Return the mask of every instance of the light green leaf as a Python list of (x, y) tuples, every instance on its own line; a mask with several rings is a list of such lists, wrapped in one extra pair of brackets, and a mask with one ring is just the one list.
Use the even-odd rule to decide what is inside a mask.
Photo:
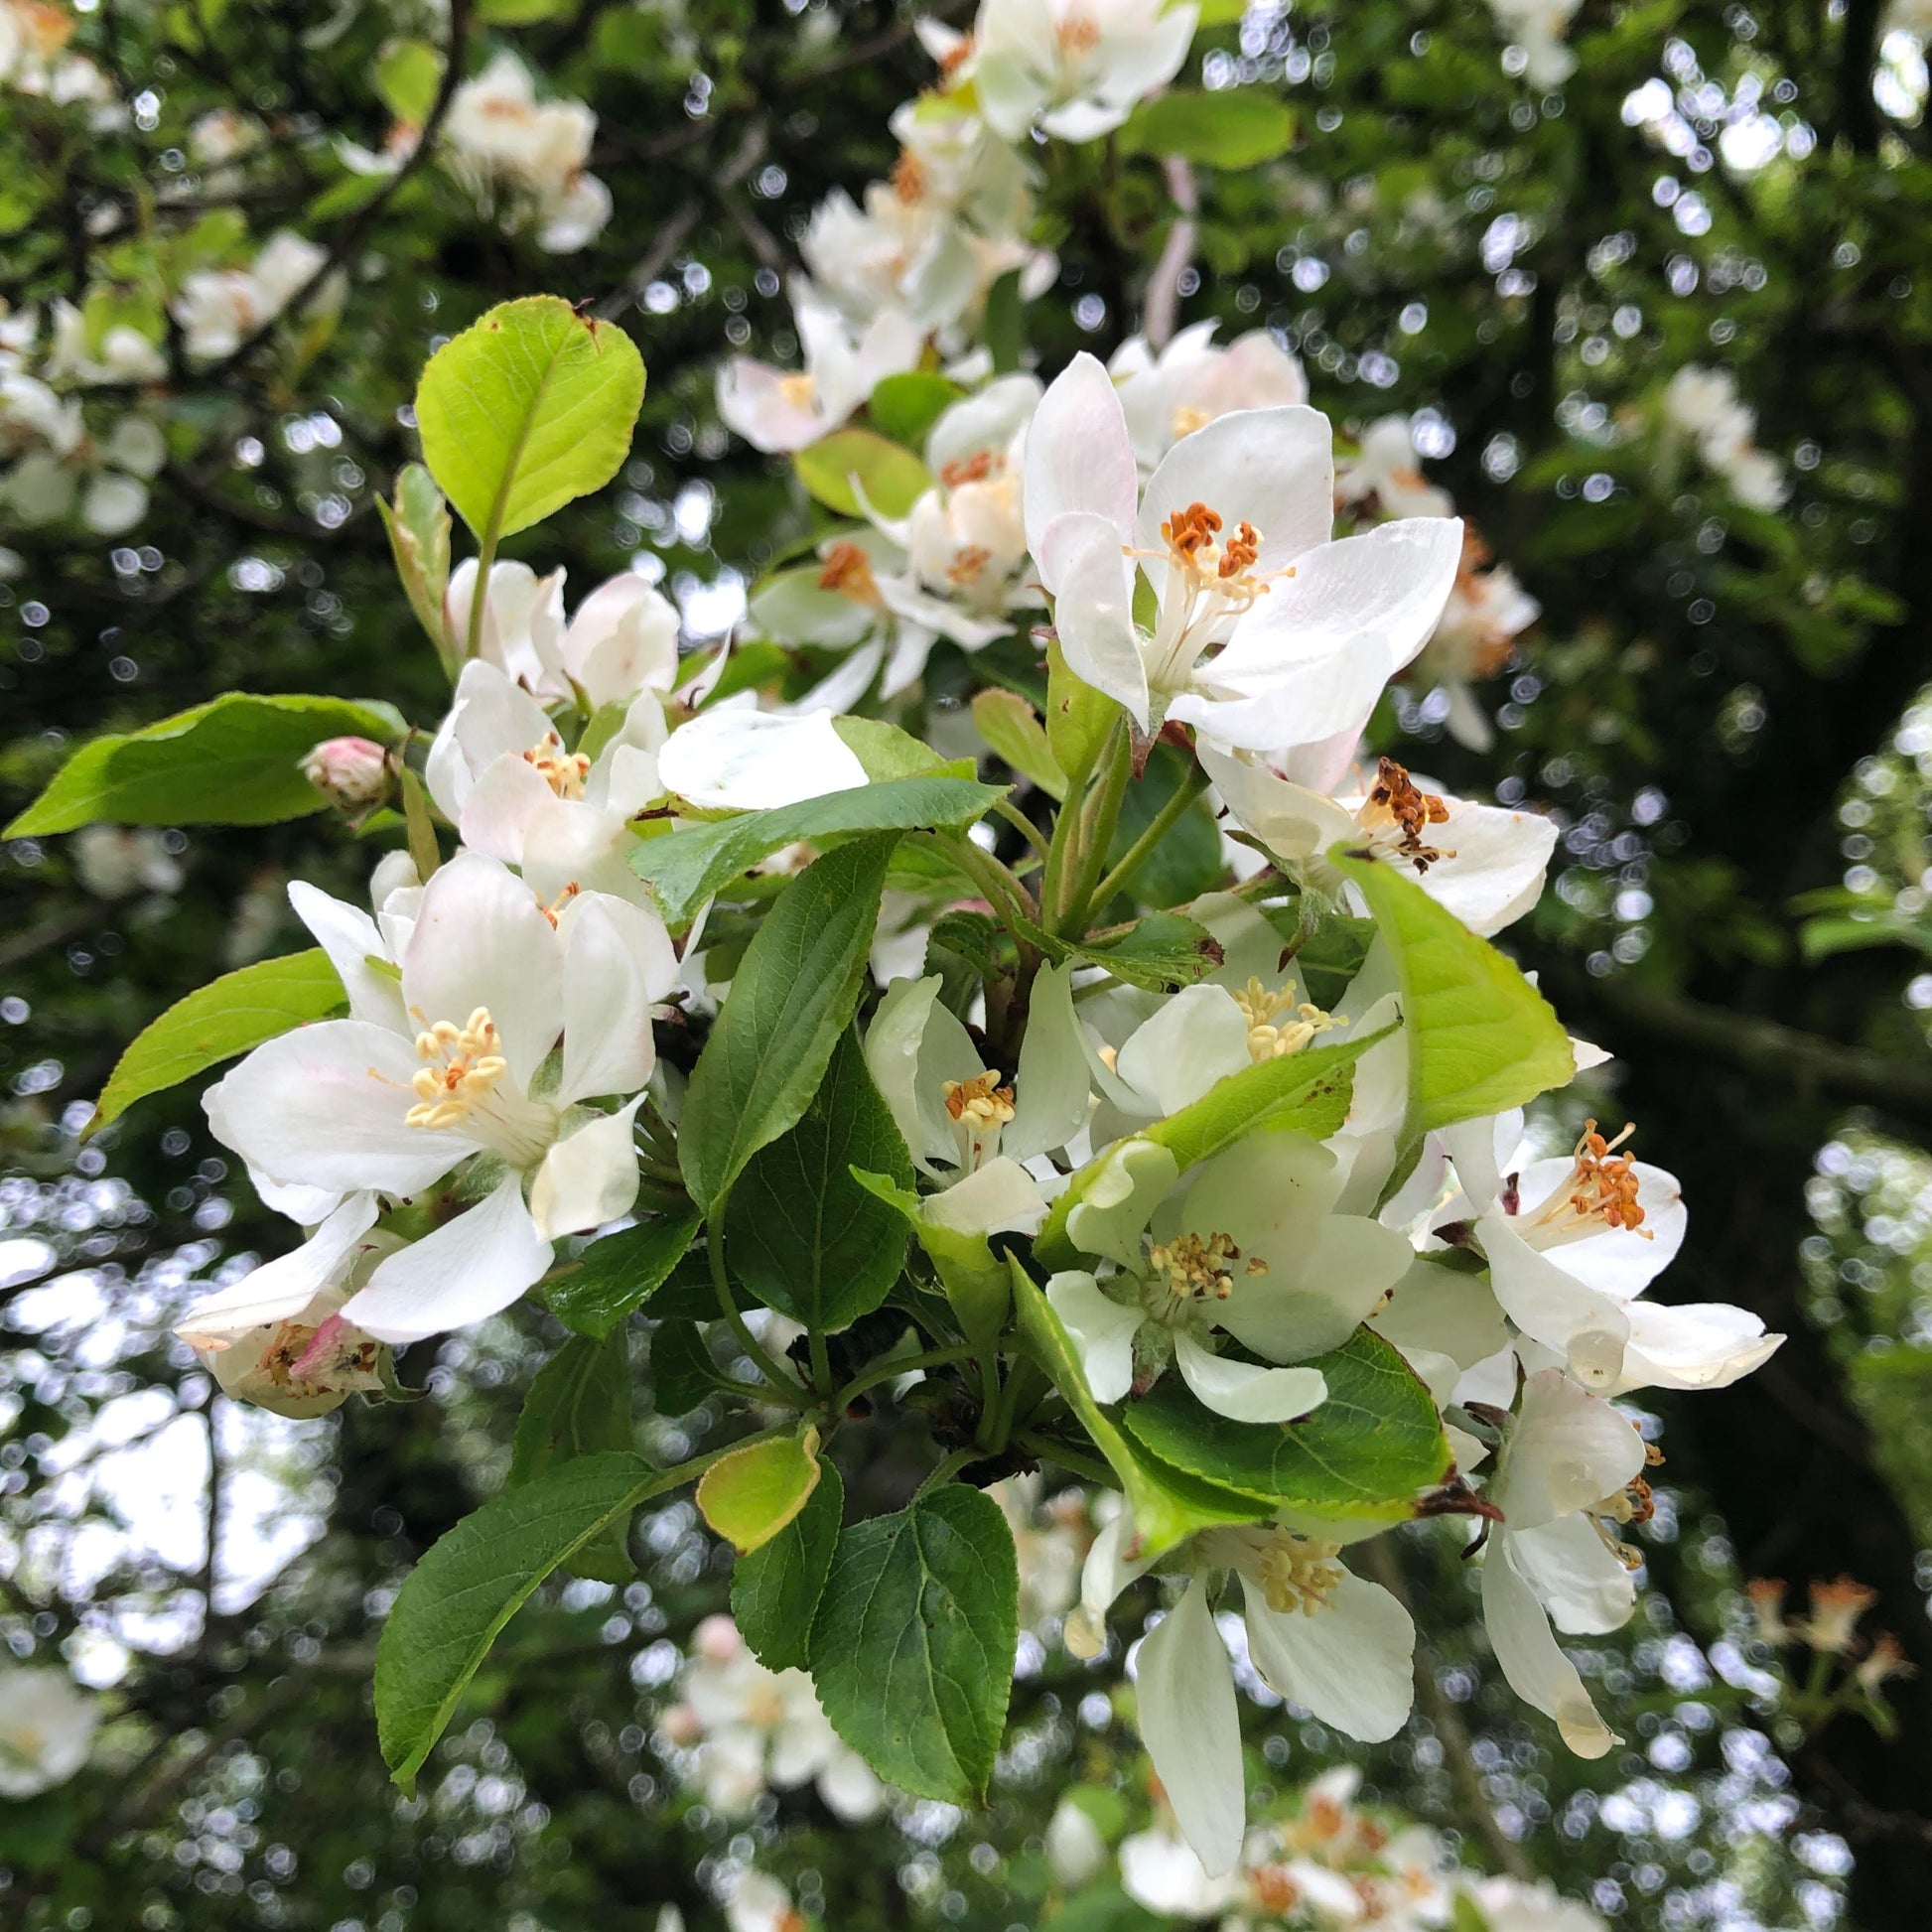
[[(566, 1341), (533, 1378), (517, 1423), (507, 1485), (514, 1490), (572, 1459), (611, 1450), (628, 1451), (633, 1448), (629, 1359), (625, 1335), (617, 1330), (601, 1342), (574, 1337)], [(609, 1533), (584, 1546), (569, 1566), (578, 1574), (605, 1582), (625, 1583), (635, 1574), (626, 1549), (627, 1523), (619, 1519)]]
[(574, 1458), (500, 1495), (457, 1525), (434, 1545), (405, 1582), (385, 1622), (377, 1648), (374, 1690), (380, 1749), (395, 1781), (407, 1791), (499, 1631), (539, 1585), (577, 1553), (647, 1500), (687, 1479), (685, 1473), (655, 1469), (634, 1454), (614, 1452)]
[(497, 306), (436, 352), (424, 370), (415, 405), (425, 462), (446, 495), (483, 543), (528, 528), (563, 505), (610, 483), (624, 460), (644, 392), (644, 368), (635, 346), (618, 326), (579, 314), (562, 298), (538, 295)]
[(144, 1029), (123, 1052), (98, 1100), (87, 1131), (107, 1126), (137, 1100), (172, 1087), (301, 1025), (342, 1011), (345, 999), (339, 975), (320, 948), (259, 962), (234, 971), (186, 996)]
[(397, 119), (419, 127), (425, 122), (440, 88), (445, 60), (437, 48), (422, 39), (406, 38), (392, 41), (382, 50), (375, 63), (374, 79), (377, 94)]
[(828, 1458), (820, 1457), (818, 1481), (798, 1514), (767, 1542), (735, 1564), (731, 1588), (732, 1611), (742, 1636), (762, 1665), (773, 1671), (804, 1667), (808, 1659), (810, 1629), (837, 1547), (843, 1512), (843, 1488), (836, 1468)]
[(393, 709), (323, 697), (230, 693), (133, 733), (102, 736), (80, 747), (36, 800), (0, 836), (12, 838), (67, 832), (94, 822), (171, 825), (195, 823), (257, 825), (295, 818), (327, 808), (328, 799), (301, 774), (300, 761), (318, 743), (337, 736), (360, 736), (390, 744), (401, 737), (407, 727)]
[(807, 1427), (801, 1436), (772, 1439), (736, 1448), (711, 1465), (699, 1482), (696, 1493), (697, 1504), (710, 1528), (744, 1556), (759, 1550), (796, 1518), (819, 1484), (818, 1430)]
[(563, 0), (478, 0), (478, 17), (485, 23), (498, 26), (525, 26), (553, 17), (561, 10)]
[(453, 664), (453, 651), (445, 623), (444, 603), (450, 568), (451, 519), (445, 502), (426, 467), (409, 463), (398, 475), (393, 505), (377, 497), (377, 506), (387, 532), (398, 575), (413, 613), (447, 665)]
[(1428, 1392), (1396, 1349), (1363, 1327), (1340, 1348), (1311, 1361), (1327, 1381), (1328, 1398), (1307, 1418), (1286, 1424), (1230, 1424), (1200, 1404), (1175, 1376), (1166, 1376), (1148, 1395), (1123, 1406), (1123, 1425), (1138, 1441), (1180, 1470), (1271, 1505), (1311, 1516), (1390, 1521), (1407, 1519), (1419, 1494), (1444, 1480), (1451, 1463), (1449, 1447)]
[(841, 716), (833, 720), (834, 731), (856, 756), (870, 780), (877, 782), (932, 775), (973, 778), (977, 770), (972, 759), (947, 759), (921, 740), (888, 722), (855, 716)]
[(540, 1285), (551, 1311), (573, 1331), (596, 1340), (605, 1337), (655, 1293), (690, 1246), (703, 1220), (697, 1208), (650, 1220), (594, 1241), (578, 1255), (556, 1266)]
[(812, 1626), (809, 1657), (818, 1697), (834, 1728), (885, 1780), (916, 1795), (966, 1805), (981, 1803), (1003, 1733), (1018, 1636), (1018, 1570), (1012, 1535), (998, 1503), (977, 1489), (954, 1484), (917, 1497), (902, 1511), (843, 1531)]
[(1451, 1123), (1505, 1111), (1572, 1080), (1576, 1063), (1566, 1032), (1549, 1004), (1508, 958), (1393, 868), (1335, 848), (1329, 861), (1359, 888), (1396, 960), (1411, 1064), (1405, 1141)]
[(1210, 91), (1174, 88), (1137, 108), (1120, 130), (1116, 140), (1122, 153), (1173, 157), (1227, 170), (1247, 169), (1283, 155), (1294, 142), (1295, 117), (1287, 105), (1257, 87)]
[(1076, 940), (1059, 939), (1031, 924), (1026, 929), (1027, 936), (1055, 962), (1071, 957), (1102, 966), (1122, 982), (1151, 991), (1171, 990), (1202, 980), (1225, 963), (1223, 947), (1204, 926), (1180, 913), (1164, 911), (1148, 914), (1126, 926)]
[(772, 852), (801, 839), (817, 845), (842, 835), (935, 827), (964, 831), (1005, 793), (967, 778), (933, 776), (868, 784), (760, 812), (745, 814), (691, 827), (634, 845), (630, 865), (652, 887), (666, 921), (677, 927), (688, 923), (702, 903)]
[(874, 387), (867, 410), (873, 424), (883, 435), (911, 450), (921, 448), (930, 429), (944, 409), (968, 393), (962, 386), (935, 371), (916, 370), (886, 376)]
[(865, 514), (853, 483), (854, 478), (874, 510), (887, 517), (903, 517), (934, 481), (918, 455), (873, 430), (853, 427), (836, 431), (793, 456), (794, 466), (801, 483), (814, 498), (842, 515), (858, 517)]
[(753, 1156), (732, 1191), (726, 1221), (727, 1258), (733, 1276), (762, 1304), (820, 1333), (840, 1330), (883, 1304), (903, 1264), (908, 1235), (899, 1215), (853, 1178), (852, 1168), (887, 1171), (902, 1187), (911, 1188), (914, 1173), (904, 1143), (871, 1079), (857, 1035), (849, 1031), (839, 1041), (823, 1080), (797, 1125)]
[(851, 1178), (864, 1190), (895, 1210), (909, 1228), (938, 1273), (950, 1306), (968, 1338), (990, 1344), (998, 1339), (1011, 1304), (1007, 1262), (993, 1253), (987, 1237), (948, 1227), (927, 1217), (929, 1198), (918, 1196), (909, 1183), (909, 1173), (902, 1178), (863, 1170), (855, 1165)]
[(1056, 638), (1048, 645), (1048, 678), (1045, 729), (1052, 757), (1061, 770), (1069, 774), (1088, 770), (1101, 751), (1112, 728), (1127, 715), (1115, 701), (1074, 675), (1066, 666)]
[(680, 1124), (677, 1153), (688, 1189), (706, 1211), (715, 1211), (754, 1154), (790, 1129), (803, 1114), (854, 1012), (877, 921), (881, 892), (897, 833), (858, 839), (815, 861), (781, 893), (751, 942), (690, 1080)]
[(1045, 728), (1030, 703), (1017, 693), (997, 687), (976, 693), (971, 706), (974, 723), (992, 751), (1019, 773), (1057, 800), (1065, 798), (1067, 780), (1053, 757)]

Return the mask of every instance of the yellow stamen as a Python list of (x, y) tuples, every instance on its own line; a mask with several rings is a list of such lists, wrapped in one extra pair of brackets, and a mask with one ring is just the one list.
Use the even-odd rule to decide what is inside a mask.
[(859, 603), (879, 607), (882, 603), (869, 554), (858, 543), (839, 540), (826, 550), (819, 579), (819, 588), (837, 593)]
[[(1246, 987), (1233, 996), (1249, 1024), (1247, 1044), (1251, 1060), (1258, 1064), (1301, 1051), (1319, 1034), (1346, 1025), (1311, 1003), (1296, 1003), (1289, 991), (1270, 992), (1258, 978), (1251, 977)], [(1277, 1017), (1292, 1012), (1296, 1018), (1284, 1022)]]
[(521, 755), (560, 799), (582, 799), (586, 782), (592, 761), (582, 755), (565, 753), (561, 739), (555, 731), (550, 731), (533, 747)]
[(1149, 1262), (1157, 1280), (1164, 1281), (1171, 1295), (1179, 1301), (1227, 1300), (1235, 1286), (1231, 1264), (1241, 1259), (1241, 1250), (1229, 1235), (1211, 1231), (1206, 1237), (1184, 1232), (1170, 1243), (1150, 1245)]
[(1446, 801), (1440, 795), (1425, 793), (1413, 781), (1407, 769), (1394, 759), (1384, 757), (1379, 760), (1377, 778), (1357, 816), (1364, 830), (1371, 834), (1389, 827), (1396, 831), (1395, 851), (1415, 865), (1418, 873), (1426, 872), (1430, 865), (1455, 856), (1453, 852), (1430, 847), (1422, 836), (1429, 826), (1447, 823), (1449, 815)]
[(1302, 1537), (1282, 1531), (1261, 1560), (1260, 1580), (1268, 1604), (1279, 1613), (1313, 1614), (1326, 1606), (1344, 1574), (1337, 1560), (1340, 1544), (1315, 1538)]
[(418, 1099), (405, 1116), (408, 1125), (426, 1129), (445, 1129), (464, 1124), (475, 1105), (502, 1079), (507, 1067), (500, 1050), (501, 1041), (487, 1009), (479, 1007), (462, 1029), (445, 1020), (420, 1033), (416, 1042), (419, 1056), (428, 1063), (414, 1074), (411, 1085)]

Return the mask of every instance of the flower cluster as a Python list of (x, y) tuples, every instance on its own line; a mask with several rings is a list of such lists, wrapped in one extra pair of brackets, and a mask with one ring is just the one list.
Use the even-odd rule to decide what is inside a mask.
[(1662, 394), (1662, 417), (1667, 428), (1692, 441), (1703, 464), (1724, 481), (1741, 504), (1763, 511), (1775, 510), (1788, 496), (1790, 484), (1778, 460), (1755, 444), (1756, 412), (1739, 397), (1733, 376), (1726, 370), (1689, 363), (1675, 371)]

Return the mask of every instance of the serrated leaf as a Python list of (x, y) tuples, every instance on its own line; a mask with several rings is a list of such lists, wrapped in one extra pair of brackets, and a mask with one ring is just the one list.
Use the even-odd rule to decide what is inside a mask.
[(186, 996), (144, 1029), (122, 1054), (98, 1100), (88, 1131), (105, 1127), (139, 1099), (174, 1086), (308, 1022), (327, 1018), (343, 1009), (345, 999), (340, 978), (325, 952), (318, 948), (240, 968)]
[(1345, 915), (1324, 916), (1310, 935), (1299, 936), (1299, 902), (1286, 908), (1287, 920), (1275, 919), (1273, 907), (1265, 911), (1289, 944), (1301, 937), (1293, 960), (1311, 1001), (1327, 1010), (1339, 1005), (1361, 967), (1375, 935), (1374, 921)]
[(754, 1154), (790, 1129), (803, 1114), (854, 1012), (875, 929), (884, 879), (897, 834), (864, 836), (815, 861), (779, 895), (745, 954), (689, 1083), (680, 1123), (677, 1154), (687, 1186), (700, 1207), (715, 1211)]
[(916, 1795), (967, 1805), (981, 1803), (1004, 1730), (1018, 1637), (1018, 1572), (1012, 1534), (998, 1504), (979, 1490), (954, 1484), (914, 1498), (902, 1511), (843, 1530), (812, 1627), (809, 1659), (819, 1699), (834, 1728), (885, 1780)]
[(686, 1212), (649, 1220), (593, 1242), (577, 1256), (556, 1266), (542, 1283), (543, 1294), (554, 1314), (577, 1333), (601, 1340), (653, 1296), (689, 1247), (703, 1221), (695, 1207)]
[(1122, 153), (1173, 157), (1227, 170), (1242, 170), (1279, 157), (1294, 143), (1295, 117), (1287, 105), (1258, 88), (1246, 87), (1208, 92), (1177, 87), (1140, 105), (1121, 128), (1116, 140)]
[(434, 1545), (406, 1580), (385, 1622), (377, 1648), (374, 1691), (380, 1748), (394, 1780), (407, 1791), (499, 1631), (540, 1584), (593, 1540), (648, 1500), (688, 1479), (682, 1472), (656, 1470), (634, 1454), (615, 1452), (570, 1459), (518, 1489), (506, 1491), (461, 1522)]
[(1224, 963), (1224, 949), (1208, 929), (1179, 912), (1153, 912), (1125, 927), (1075, 940), (1056, 938), (1036, 926), (1027, 925), (1026, 935), (1056, 963), (1072, 956), (1104, 968), (1122, 982), (1150, 991), (1173, 990), (1204, 979)]
[(990, 1345), (997, 1340), (1011, 1303), (1006, 1262), (994, 1254), (985, 1235), (966, 1232), (927, 1218), (928, 1198), (919, 1196), (910, 1185), (909, 1170), (903, 1177), (869, 1172), (855, 1165), (851, 1177), (856, 1184), (902, 1219), (938, 1273), (951, 1310), (968, 1337)]
[(425, 463), (444, 492), (481, 541), (513, 534), (538, 522), (566, 503), (608, 483), (624, 461), (644, 392), (644, 368), (635, 346), (615, 324), (580, 315), (558, 296), (535, 296), (499, 305), (437, 351), (424, 369), (415, 404)]
[(971, 706), (974, 723), (992, 751), (1019, 773), (1057, 800), (1065, 797), (1067, 778), (1054, 759), (1044, 727), (1031, 704), (1017, 693), (997, 687), (976, 693)]
[(753, 1156), (732, 1191), (726, 1222), (726, 1251), (732, 1275), (760, 1303), (820, 1333), (839, 1330), (883, 1304), (903, 1265), (908, 1236), (900, 1216), (853, 1178), (853, 1168), (885, 1172), (906, 1189), (913, 1185), (913, 1168), (901, 1137), (871, 1078), (856, 1035), (848, 1031), (836, 1047), (824, 1078), (796, 1126)]
[(1279, 1508), (1313, 1516), (1394, 1521), (1406, 1518), (1417, 1495), (1444, 1480), (1450, 1462), (1450, 1449), (1428, 1391), (1393, 1346), (1360, 1327), (1342, 1347), (1311, 1361), (1327, 1381), (1328, 1397), (1309, 1416), (1293, 1423), (1232, 1425), (1199, 1403), (1176, 1376), (1167, 1376), (1146, 1396), (1123, 1405), (1124, 1428), (1160, 1457), (1187, 1473)]
[(301, 759), (321, 741), (340, 736), (360, 736), (388, 744), (403, 735), (404, 723), (391, 709), (323, 697), (229, 693), (136, 732), (95, 738), (76, 751), (39, 797), (0, 834), (12, 838), (67, 832), (94, 822), (163, 825), (198, 823), (256, 825), (291, 819), (326, 809), (329, 801), (300, 771)]
[(945, 409), (968, 393), (961, 385), (935, 371), (913, 370), (887, 376), (874, 387), (867, 409), (873, 425), (885, 436), (907, 449), (922, 449), (929, 430)]
[(731, 1543), (742, 1556), (762, 1548), (799, 1514), (818, 1485), (821, 1471), (818, 1455), (819, 1433), (809, 1426), (801, 1436), (773, 1439), (733, 1449), (711, 1465), (697, 1485), (696, 1501), (710, 1529)]
[(1453, 1122), (1497, 1114), (1571, 1081), (1576, 1067), (1567, 1033), (1549, 1004), (1505, 955), (1469, 930), (1417, 884), (1390, 867), (1335, 849), (1329, 861), (1359, 888), (1396, 960), (1411, 1067), (1405, 1142)]
[(830, 793), (793, 804), (697, 825), (638, 843), (630, 853), (631, 868), (651, 886), (666, 920), (675, 927), (687, 924), (703, 902), (771, 853), (800, 840), (813, 844), (852, 834), (930, 828), (966, 830), (1005, 793), (969, 778), (932, 776), (895, 779)]
[(873, 430), (853, 427), (838, 430), (795, 454), (793, 461), (798, 478), (812, 497), (840, 514), (855, 517), (865, 514), (858, 491), (862, 489), (872, 508), (885, 517), (904, 517), (934, 481), (918, 455)]
[(818, 1482), (795, 1517), (759, 1548), (739, 1560), (734, 1568), (731, 1588), (732, 1611), (742, 1636), (762, 1665), (773, 1671), (804, 1667), (808, 1659), (810, 1629), (837, 1547), (843, 1512), (843, 1490), (838, 1471), (828, 1458), (820, 1457)]
[[(629, 1451), (633, 1446), (629, 1359), (625, 1335), (617, 1331), (601, 1342), (574, 1337), (566, 1341), (533, 1378), (518, 1419), (507, 1485), (513, 1490), (572, 1459), (606, 1451)], [(627, 1524), (620, 1519), (609, 1533), (584, 1546), (570, 1564), (577, 1574), (606, 1582), (622, 1583), (635, 1574), (626, 1549)]]

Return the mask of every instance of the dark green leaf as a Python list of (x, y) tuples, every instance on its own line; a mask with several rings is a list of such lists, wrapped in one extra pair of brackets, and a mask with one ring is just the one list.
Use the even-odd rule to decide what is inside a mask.
[(1025, 360), (1026, 337), (1021, 270), (1008, 270), (995, 281), (987, 293), (983, 333), (986, 346), (992, 357), (995, 372), (1002, 374), (1018, 371)]
[[(507, 1486), (517, 1488), (576, 1457), (633, 1448), (629, 1360), (626, 1338), (620, 1329), (599, 1342), (576, 1337), (567, 1340), (533, 1378), (516, 1429)], [(579, 1574), (608, 1582), (625, 1582), (635, 1573), (626, 1552), (627, 1521), (620, 1519), (607, 1534), (584, 1546), (569, 1566)]]
[(720, 1372), (708, 1347), (705, 1328), (695, 1319), (667, 1319), (652, 1331), (649, 1364), (654, 1408), (659, 1415), (672, 1418), (687, 1415), (718, 1390)]
[(542, 1284), (546, 1300), (559, 1318), (578, 1333), (599, 1340), (655, 1294), (697, 1234), (702, 1218), (694, 1207), (687, 1212), (650, 1220), (593, 1242), (581, 1254), (557, 1266)]
[(766, 1544), (735, 1564), (731, 1587), (732, 1612), (747, 1644), (768, 1670), (802, 1667), (807, 1663), (811, 1625), (837, 1546), (843, 1510), (843, 1488), (835, 1465), (821, 1457), (819, 1483), (797, 1516)]

